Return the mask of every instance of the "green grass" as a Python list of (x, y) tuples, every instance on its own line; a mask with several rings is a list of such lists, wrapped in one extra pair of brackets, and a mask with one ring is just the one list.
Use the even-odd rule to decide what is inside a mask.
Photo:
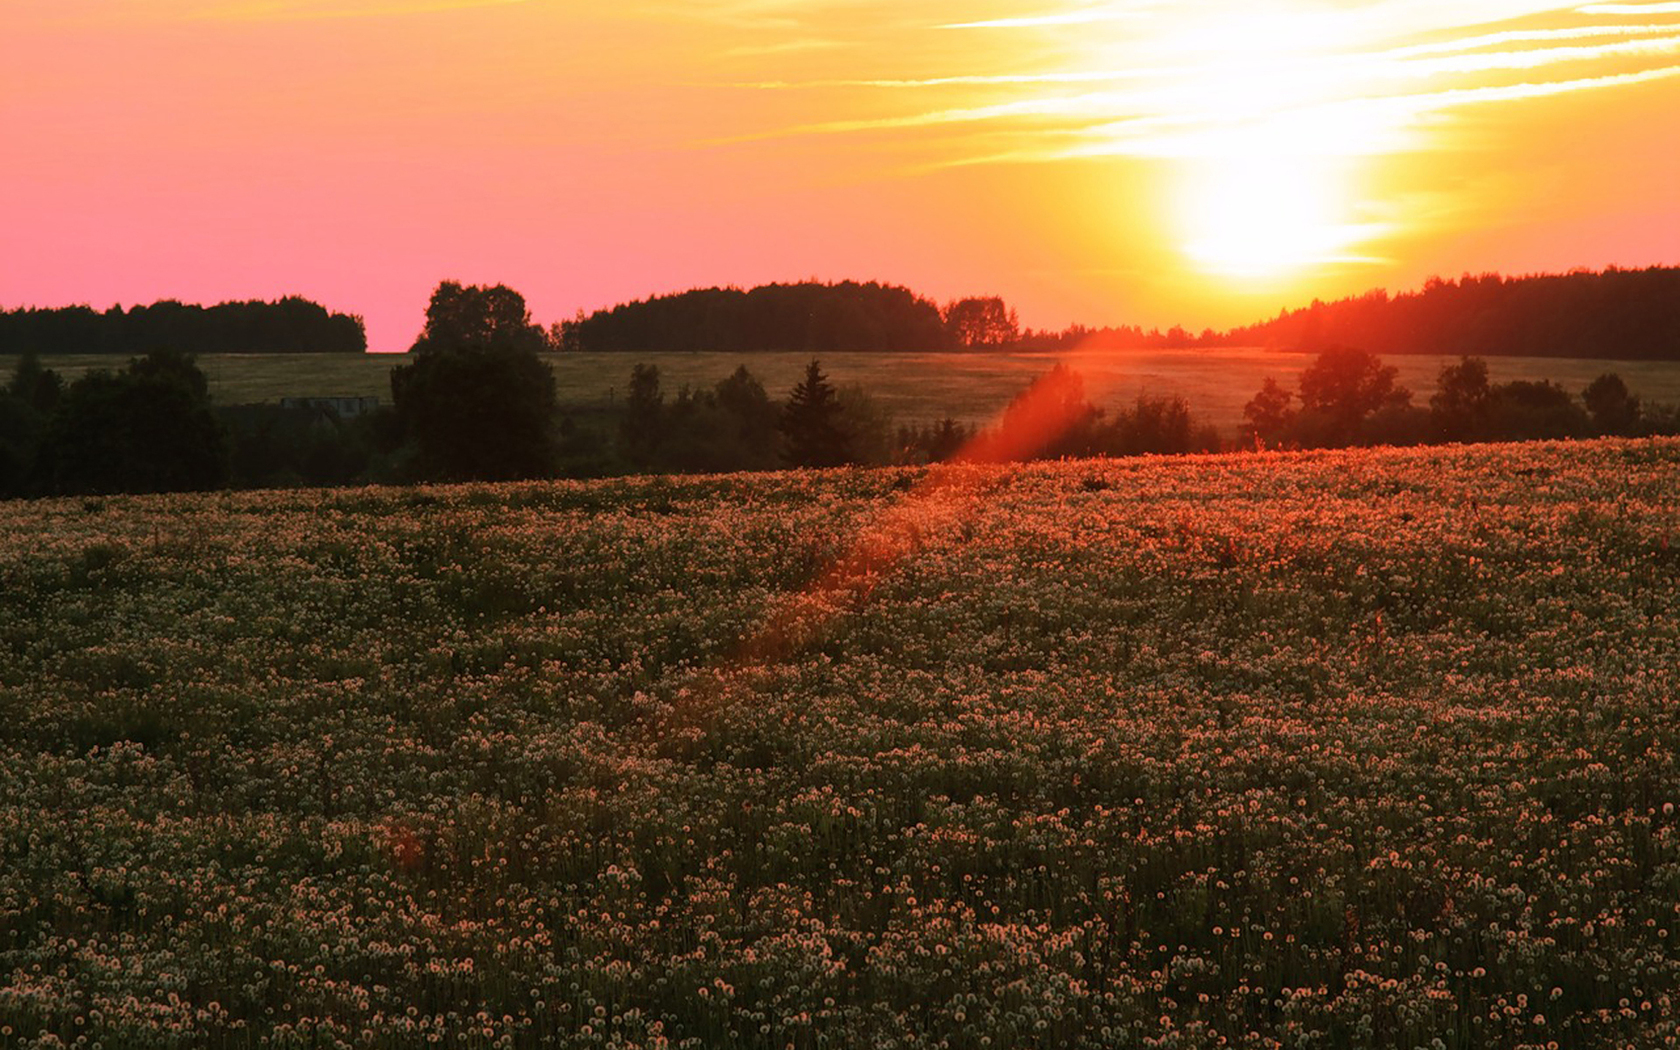
[(13, 502), (0, 515), (0, 1046), (370, 1046), (763, 1047), (1657, 1047), (1676, 1039), (1680, 977), (1680, 441), (1666, 439), (955, 468)]
[[(1194, 410), (1228, 434), (1242, 423), (1242, 408), (1269, 375), (1293, 389), (1294, 378), (1311, 360), (1311, 355), (1247, 349), (1216, 349), (1204, 351), (1145, 351), (1117, 354), (926, 353), (922, 354), (836, 353), (821, 358), (838, 385), (861, 384), (901, 422), (927, 422), (950, 416), (966, 422), (987, 422), (1037, 376), (1064, 359), (1087, 376), (1090, 396), (1100, 406), (1114, 406), (1142, 394), (1186, 396)], [(783, 399), (801, 377), (809, 354), (589, 354), (550, 355), (563, 405), (597, 407), (622, 398), (632, 366), (639, 361), (658, 365), (668, 394), (685, 384), (708, 388), (744, 363), (761, 381), (774, 399)], [(390, 402), (389, 371), (401, 355), (207, 355), (199, 360), (209, 377), (214, 400), (223, 404), (276, 401), (285, 396), (375, 396)], [(1576, 394), (1604, 371), (1618, 372), (1635, 394), (1656, 402), (1680, 402), (1680, 363), (1532, 358), (1490, 358), (1491, 380), (1538, 379), (1560, 382)], [(1417, 404), (1426, 405), (1441, 366), (1458, 359), (1431, 355), (1390, 358)], [(46, 364), (72, 377), (89, 368), (122, 364), (106, 354), (47, 358)], [(0, 358), (0, 370), (9, 375), (14, 359)]]

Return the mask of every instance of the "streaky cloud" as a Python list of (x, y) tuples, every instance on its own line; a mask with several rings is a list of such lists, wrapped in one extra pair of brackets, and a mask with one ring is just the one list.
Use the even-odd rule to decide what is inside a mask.
[(253, 0), (202, 8), (193, 13), (194, 18), (205, 20), (250, 21), (313, 20), (388, 17), (525, 4), (532, 0), (366, 0), (345, 2), (338, 0)]

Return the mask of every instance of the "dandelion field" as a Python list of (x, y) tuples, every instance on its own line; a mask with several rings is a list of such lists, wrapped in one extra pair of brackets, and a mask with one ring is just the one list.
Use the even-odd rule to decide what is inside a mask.
[[(931, 504), (923, 469), (18, 502), (0, 511), (0, 1046), (211, 1047), (1658, 1047), (1680, 1040), (1680, 594), (1680, 440), (1661, 439), (961, 467), (967, 503)], [(897, 546), (837, 588), (813, 587), (884, 519)]]

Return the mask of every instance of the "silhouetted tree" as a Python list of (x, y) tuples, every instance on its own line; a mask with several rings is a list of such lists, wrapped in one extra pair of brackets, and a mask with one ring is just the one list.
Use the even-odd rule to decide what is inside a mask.
[(784, 440), (783, 458), (789, 465), (799, 467), (830, 467), (852, 463), (851, 435), (844, 428), (841, 405), (837, 393), (821, 370), (819, 361), (813, 359), (808, 365), (804, 379), (794, 387), (783, 410), (780, 427)]
[(901, 426), (897, 434), (898, 453), (896, 458), (900, 462), (917, 464), (942, 462), (952, 458), (974, 438), (976, 431), (973, 426), (962, 424), (949, 416), (935, 423)]
[(1118, 410), (1109, 429), (1111, 437), (1103, 450), (1112, 455), (1124, 456), (1148, 454), (1181, 454), (1216, 450), (1220, 446), (1217, 431), (1210, 426), (1198, 422), (1183, 396), (1153, 397), (1140, 393), (1131, 406)]
[(166, 346), (187, 353), (287, 353), (362, 352), (367, 348), (362, 318), (328, 311), (323, 306), (293, 295), (274, 302), (225, 302), (208, 307), (169, 300), (129, 308), (113, 307), (99, 313), (84, 305), (60, 308), (0, 311), (0, 353), (15, 354), (30, 352), (45, 354), (95, 353), (138, 354)]
[(1362, 346), (1376, 353), (1440, 353), (1481, 356), (1506, 355), (1680, 360), (1680, 312), (1672, 307), (1680, 298), (1680, 267), (1653, 267), (1642, 270), (1608, 269), (1601, 273), (1586, 272), (1511, 278), (1496, 274), (1464, 275), (1456, 280), (1431, 279), (1418, 291), (1391, 296), (1381, 289), (1343, 300), (1284, 311), (1274, 319), (1226, 332), (1225, 342), (1317, 349), (1336, 343)]
[(1581, 436), (1588, 431), (1587, 415), (1566, 390), (1555, 383), (1520, 380), (1492, 386), (1488, 400), (1488, 436), (1495, 440), (1557, 439)]
[(943, 312), (944, 323), (953, 343), (958, 346), (972, 348), (999, 347), (1014, 344), (1020, 337), (1016, 312), (1007, 306), (1001, 297), (991, 296), (965, 298), (951, 302)]
[(1605, 373), (1596, 378), (1584, 391), (1583, 399), (1597, 433), (1607, 435), (1625, 435), (1633, 433), (1640, 420), (1641, 409), (1639, 399), (1633, 396), (1619, 376), (1614, 373)]
[(63, 381), (57, 373), (42, 366), (38, 354), (31, 351), (22, 355), (15, 368), (14, 373), (7, 387), (7, 393), (23, 402), (36, 412), (49, 414), (56, 405), (63, 391)]
[(1431, 397), (1430, 404), (1438, 435), (1449, 440), (1472, 440), (1485, 429), (1489, 405), (1490, 389), (1486, 362), (1479, 358), (1463, 357), (1458, 364), (1443, 366), (1439, 373), (1437, 392)]
[(557, 400), (553, 374), (537, 353), (546, 344), (517, 293), (500, 285), (487, 288), (443, 282), (432, 297), (424, 332), (416, 342), (409, 363), (391, 370), (392, 395), (399, 422), (413, 449), (412, 473), (417, 477), (439, 480), (502, 480), (549, 476), (555, 467), (553, 426)]
[(134, 492), (200, 491), (221, 486), (228, 476), (227, 438), (209, 406), (206, 380), (192, 358), (165, 350), (132, 361), (123, 372), (93, 371), (76, 380), (61, 397), (47, 425), (35, 468), (42, 489), (68, 494)]
[(503, 348), (539, 354), (549, 347), (548, 333), (533, 323), (523, 295), (503, 285), (483, 286), (463, 285), (455, 281), (442, 281), (433, 292), (428, 306), (424, 329), (411, 348), (412, 353), (442, 350)]
[(1264, 446), (1278, 446), (1287, 440), (1295, 421), (1295, 414), (1291, 406), (1293, 395), (1272, 378), (1267, 376), (1259, 393), (1244, 406), (1247, 434), (1254, 444)]
[(767, 466), (766, 457), (775, 446), (779, 411), (770, 400), (763, 386), (744, 365), (717, 384), (715, 390), (716, 401), (733, 433), (736, 445), (742, 455), (741, 462), (752, 467)]
[(939, 308), (903, 287), (847, 281), (831, 284), (812, 282), (765, 285), (744, 291), (732, 288), (705, 288), (623, 304), (562, 324), (561, 341), (568, 349), (647, 352), (723, 351), (740, 352), (777, 351), (830, 352), (940, 349), (948, 343)]
[(1299, 394), (1303, 410), (1300, 422), (1309, 444), (1345, 444), (1359, 439), (1361, 425), (1369, 415), (1388, 403), (1404, 403), (1409, 400), (1409, 392), (1395, 386), (1396, 369), (1384, 366), (1376, 356), (1364, 350), (1348, 347), (1334, 347), (1321, 352), (1299, 378)]
[(621, 425), (621, 438), (626, 456), (634, 463), (643, 466), (652, 465), (667, 432), (666, 408), (660, 386), (659, 370), (655, 365), (637, 364), (633, 368), (628, 388), (625, 413)]

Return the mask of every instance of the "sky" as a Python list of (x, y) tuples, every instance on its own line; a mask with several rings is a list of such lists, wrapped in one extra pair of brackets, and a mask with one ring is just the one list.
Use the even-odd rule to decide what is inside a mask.
[(1118, 324), (1228, 328), (1318, 298), (1416, 287), (1431, 275), (1680, 264), (1680, 2), (1554, 4), (1508, 0), (395, 0), (1, 0), (0, 306), (307, 297), (366, 318), (372, 350), (405, 350), (419, 330), (429, 292), (443, 278), (518, 289), (540, 322), (688, 287), (847, 278), (904, 284), (936, 300), (1002, 294), (1030, 327)]

